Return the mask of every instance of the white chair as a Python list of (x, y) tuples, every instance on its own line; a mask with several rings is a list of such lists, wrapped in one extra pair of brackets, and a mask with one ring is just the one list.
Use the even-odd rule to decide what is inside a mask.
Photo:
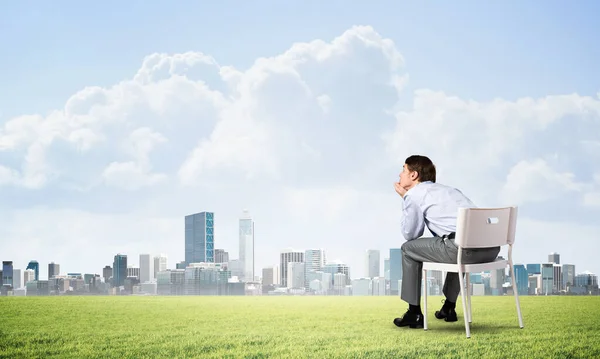
[[(424, 313), (424, 330), (428, 329), (427, 300), (427, 270), (435, 270), (458, 273), (460, 283), (463, 313), (465, 323), (466, 337), (470, 339), (470, 323), (472, 322), (470, 286), (470, 273), (501, 269), (505, 269), (509, 265), (512, 281), (512, 286), (515, 298), (520, 328), (524, 328), (516, 283), (512, 258), (512, 248), (514, 244), (518, 209), (514, 206), (504, 208), (459, 208), (456, 231), (454, 240), (459, 249), (458, 253), (457, 264), (453, 264), (426, 262), (423, 263)], [(508, 245), (508, 260), (498, 259), (492, 262), (477, 264), (462, 264), (462, 248), (479, 248), (501, 246)], [(466, 281), (462, 276), (466, 273)]]

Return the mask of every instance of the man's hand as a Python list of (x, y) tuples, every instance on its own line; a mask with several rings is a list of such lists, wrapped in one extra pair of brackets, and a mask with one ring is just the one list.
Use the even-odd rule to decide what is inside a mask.
[(394, 182), (394, 187), (396, 192), (403, 198), (407, 191), (404, 187), (401, 186), (399, 182)]

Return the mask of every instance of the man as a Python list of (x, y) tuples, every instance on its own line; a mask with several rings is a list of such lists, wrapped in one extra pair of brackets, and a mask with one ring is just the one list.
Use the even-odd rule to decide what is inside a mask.
[[(458, 248), (454, 241), (458, 209), (462, 207), (477, 207), (462, 192), (454, 188), (436, 183), (436, 169), (429, 157), (414, 155), (407, 158), (400, 176), (400, 181), (394, 184), (395, 190), (403, 199), (402, 233), (406, 241), (401, 247), (402, 253), (402, 276), (401, 299), (409, 303), (409, 308), (402, 318), (394, 318), (394, 324), (400, 327), (423, 328), (423, 316), (420, 305), (423, 262), (457, 263)], [(451, 322), (457, 321), (455, 307), (460, 288), (458, 274), (448, 272), (444, 283), (443, 292), (446, 298), (441, 309), (435, 312), (436, 318)], [(500, 251), (500, 247), (463, 250), (463, 263), (467, 264), (494, 261)], [(420, 238), (423, 234), (426, 225), (434, 237), (430, 238)]]

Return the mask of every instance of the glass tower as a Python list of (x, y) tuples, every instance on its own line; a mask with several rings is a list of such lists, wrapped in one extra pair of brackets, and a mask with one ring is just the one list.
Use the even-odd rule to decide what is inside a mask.
[(31, 260), (33, 261), (30, 261), (26, 268), (27, 269), (35, 270), (34, 271), (35, 275), (34, 280), (37, 281), (39, 280), (39, 263), (35, 260)]
[(199, 263), (203, 262), (214, 263), (214, 212), (202, 212), (195, 214), (185, 216), (185, 261), (186, 265), (193, 263)]
[(124, 285), (125, 280), (127, 277), (127, 255), (118, 254), (114, 257), (113, 270), (113, 287), (119, 287)]

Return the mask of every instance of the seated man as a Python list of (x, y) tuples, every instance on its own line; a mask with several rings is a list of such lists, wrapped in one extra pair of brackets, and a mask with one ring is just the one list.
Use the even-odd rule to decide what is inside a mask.
[[(402, 246), (402, 276), (401, 299), (409, 303), (409, 308), (402, 318), (394, 318), (394, 324), (400, 327), (423, 328), (423, 316), (420, 306), (423, 262), (457, 263), (458, 248), (454, 241), (458, 211), (459, 207), (476, 207), (460, 190), (436, 183), (436, 169), (431, 160), (424, 156), (413, 155), (407, 158), (400, 176), (400, 181), (394, 184), (396, 192), (403, 198), (403, 210), (402, 233), (406, 241)], [(458, 320), (455, 310), (456, 301), (460, 291), (460, 285), (457, 273), (448, 272), (443, 288), (443, 292), (446, 298), (441, 309), (435, 312), (436, 318), (450, 322)], [(500, 247), (463, 250), (463, 263), (468, 264), (486, 262), (496, 260)], [(430, 238), (420, 238), (423, 234), (426, 225), (434, 237)]]

